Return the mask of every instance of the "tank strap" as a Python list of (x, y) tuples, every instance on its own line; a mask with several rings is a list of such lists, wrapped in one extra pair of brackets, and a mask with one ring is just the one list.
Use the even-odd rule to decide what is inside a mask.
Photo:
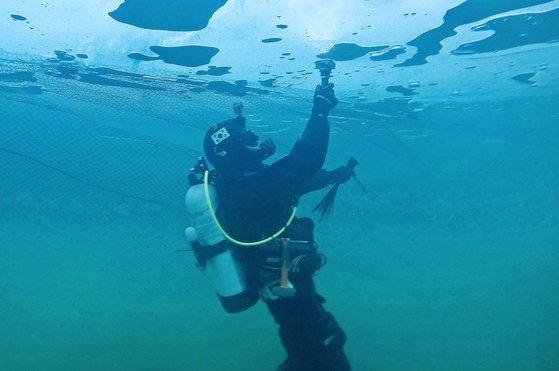
[(191, 243), (191, 246), (198, 263), (201, 267), (205, 267), (208, 259), (210, 259), (219, 254), (227, 250), (228, 246), (227, 241), (223, 240), (214, 245), (208, 246), (201, 246), (199, 242), (196, 240)]

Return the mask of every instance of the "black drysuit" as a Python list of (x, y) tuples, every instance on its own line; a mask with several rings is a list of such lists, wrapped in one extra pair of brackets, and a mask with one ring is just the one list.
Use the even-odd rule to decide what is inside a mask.
[[(228, 173), (224, 171), (216, 171), (214, 180), (219, 200), (218, 216), (223, 226), (234, 239), (247, 242), (258, 241), (274, 234), (286, 224), (299, 197), (308, 192), (322, 188), (335, 182), (326, 170), (321, 170), (327, 153), (330, 127), (325, 116), (313, 113), (300, 137), (288, 155), (268, 166), (264, 165), (248, 173)], [(323, 308), (324, 299), (316, 293), (312, 275), (320, 266), (322, 260), (315, 247), (307, 251), (300, 270), (289, 273), (290, 281), (296, 289), (295, 297), (280, 298), (261, 295), (279, 326), (280, 336), (289, 358), (278, 369), (303, 371), (322, 370), (342, 371), (351, 369), (343, 351), (345, 335), (332, 315)], [(239, 247), (235, 252), (238, 258), (245, 264), (250, 284), (262, 293), (269, 286), (279, 279), (279, 269), (265, 269), (270, 256), (280, 253), (270, 243), (259, 247)], [(310, 245), (315, 246), (312, 232), (313, 224), (309, 218), (295, 219), (290, 227), (280, 237), (309, 241)], [(291, 259), (297, 258), (297, 254), (292, 254)]]

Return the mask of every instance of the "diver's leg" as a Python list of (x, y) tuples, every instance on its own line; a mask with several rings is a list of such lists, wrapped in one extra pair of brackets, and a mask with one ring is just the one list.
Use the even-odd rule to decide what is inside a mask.
[(325, 300), (314, 291), (314, 284), (311, 276), (307, 276), (292, 280), (297, 290), (297, 296), (289, 298), (277, 298), (276, 300), (264, 299), (275, 320), (279, 325), (280, 338), (288, 356), (287, 360), (282, 364), (278, 370), (287, 371), (347, 371), (351, 369), (343, 348), (347, 337), (333, 316), (324, 310), (322, 304)]
[(345, 334), (332, 315), (328, 313), (326, 317), (321, 322), (309, 324), (281, 324), (279, 330), (282, 343), (288, 354), (288, 359), (280, 366), (279, 370), (286, 371), (346, 371), (350, 370), (349, 363), (343, 349), (346, 338)]

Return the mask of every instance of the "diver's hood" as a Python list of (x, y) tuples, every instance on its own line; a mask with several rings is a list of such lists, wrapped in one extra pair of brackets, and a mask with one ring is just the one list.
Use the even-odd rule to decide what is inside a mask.
[(270, 139), (260, 143), (259, 137), (254, 132), (246, 129), (246, 119), (242, 116), (237, 116), (236, 118), (216, 123), (209, 128), (203, 140), (203, 146), (206, 156), (212, 165), (217, 169), (236, 172), (250, 170), (260, 166), (261, 162), (275, 153), (275, 145)]

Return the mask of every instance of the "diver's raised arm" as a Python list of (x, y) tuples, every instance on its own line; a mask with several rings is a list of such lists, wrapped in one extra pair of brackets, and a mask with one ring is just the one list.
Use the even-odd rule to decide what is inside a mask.
[(313, 106), (311, 116), (302, 134), (293, 147), (289, 155), (295, 160), (302, 163), (311, 171), (318, 171), (323, 165), (326, 155), (328, 147), (330, 128), (327, 118), (330, 111), (338, 102), (334, 92), (334, 85), (330, 83), (325, 86), (319, 85), (316, 87), (313, 101)]

